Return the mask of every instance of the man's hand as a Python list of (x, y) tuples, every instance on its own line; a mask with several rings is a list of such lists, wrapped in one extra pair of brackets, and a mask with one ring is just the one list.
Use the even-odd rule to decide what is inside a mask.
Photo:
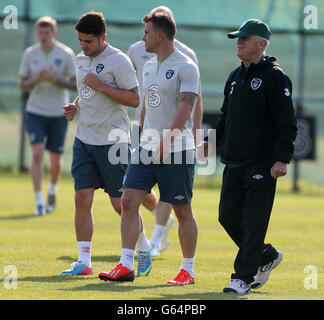
[(49, 70), (43, 70), (43, 75), (45, 80), (50, 81), (48, 82), (56, 83), (56, 78), (54, 74), (54, 70), (52, 66), (51, 65)]
[(202, 161), (208, 161), (208, 158), (211, 152), (211, 147), (210, 149), (209, 145), (207, 141), (203, 141), (198, 145), (196, 147), (196, 152), (197, 160)]
[(279, 178), (277, 177), (285, 176), (287, 173), (287, 164), (280, 161), (277, 161), (273, 166), (271, 169), (271, 176), (275, 179)]
[(75, 103), (71, 103), (67, 105), (66, 104), (63, 108), (64, 114), (66, 116), (67, 120), (72, 121), (77, 113), (78, 112), (78, 108), (76, 104)]
[(87, 73), (83, 80), (82, 81), (85, 85), (96, 91), (100, 91), (99, 90), (102, 85), (102, 83), (96, 75), (92, 73)]
[(159, 160), (162, 162), (167, 158), (171, 150), (171, 138), (167, 135), (160, 141), (160, 143), (156, 151), (155, 150), (154, 158), (155, 160)]
[(43, 80), (45, 80), (45, 75), (46, 71), (47, 70), (43, 69), (36, 75), (34, 82), (35, 80), (35, 84), (37, 84)]

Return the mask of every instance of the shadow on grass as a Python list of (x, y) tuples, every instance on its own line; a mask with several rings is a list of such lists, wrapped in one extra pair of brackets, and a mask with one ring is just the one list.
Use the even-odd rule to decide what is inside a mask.
[(57, 290), (68, 291), (97, 291), (118, 292), (129, 292), (135, 290), (140, 290), (151, 289), (167, 287), (169, 286), (167, 284), (155, 285), (150, 285), (146, 286), (140, 285), (129, 284), (129, 282), (117, 282), (101, 281), (97, 283), (93, 283), (78, 287), (70, 288), (57, 289)]
[[(138, 299), (145, 300), (184, 300), (188, 299), (197, 300), (247, 300), (249, 295), (238, 295), (220, 292), (214, 292), (194, 293), (196, 292), (183, 293), (179, 292), (178, 294), (163, 292), (159, 292), (156, 290), (160, 288), (164, 289), (169, 288), (174, 290), (174, 287), (167, 284), (153, 285), (137, 285), (133, 283), (125, 282), (118, 282), (103, 281), (96, 283), (92, 283), (77, 287), (57, 289), (57, 290), (68, 291), (98, 291), (116, 293), (124, 293), (141, 290), (153, 290), (159, 297), (151, 297), (143, 296)], [(254, 291), (250, 294), (265, 294), (261, 292), (256, 292)], [(179, 286), (179, 291), (183, 288), (187, 286)], [(140, 295), (139, 293), (136, 294)]]
[[(136, 285), (127, 283), (109, 282), (103, 282), (101, 283), (89, 284), (79, 287), (58, 289), (56, 290), (67, 291), (97, 291), (117, 293), (123, 293), (135, 291), (140, 290), (156, 290), (159, 288), (172, 288), (174, 287), (167, 284), (155, 285), (149, 285), (145, 286), (141, 285)], [(246, 300), (248, 295), (240, 295), (228, 294), (220, 292), (190, 293), (176, 294), (160, 293), (156, 292), (160, 297), (141, 297), (138, 299), (145, 300), (184, 300), (188, 299), (197, 300)]]
[(51, 282), (55, 283), (73, 281), (78, 281), (82, 280), (82, 281), (86, 280), (97, 279), (97, 276), (95, 275), (92, 277), (86, 276), (88, 277), (80, 276), (79, 276), (59, 275), (61, 274), (57, 275), (47, 276), (29, 276), (21, 278), (18, 278), (18, 281), (27, 282), (40, 282), (38, 283), (45, 282)]
[(33, 215), (35, 214), (27, 213), (29, 214), (12, 215), (8, 216), (0, 216), (0, 220), (24, 220), (32, 218), (42, 218), (38, 216)]
[(239, 295), (231, 294), (220, 292), (208, 292), (204, 293), (197, 293), (175, 294), (161, 294), (161, 297), (157, 298), (148, 298), (144, 297), (141, 299), (146, 300), (247, 300), (249, 296), (245, 295)]
[[(91, 259), (92, 262), (104, 262), (119, 263), (120, 259), (120, 256), (112, 255), (108, 255), (106, 256), (92, 256)], [(57, 258), (57, 260), (59, 260), (66, 261), (70, 263), (77, 260), (76, 257), (66, 256), (62, 256)]]

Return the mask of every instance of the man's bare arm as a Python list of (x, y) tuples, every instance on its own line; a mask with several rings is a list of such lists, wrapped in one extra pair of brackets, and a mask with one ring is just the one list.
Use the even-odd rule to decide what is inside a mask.
[(42, 70), (34, 77), (30, 78), (24, 77), (20, 77), (19, 82), (19, 86), (22, 91), (29, 91), (33, 89), (35, 85), (36, 85), (43, 80), (46, 80), (51, 82), (61, 87), (73, 90), (77, 90), (76, 85), (76, 78), (74, 77), (66, 77), (55, 75), (51, 73), (50, 73), (46, 70)]
[(199, 90), (196, 103), (194, 110), (193, 117), (193, 133), (195, 141), (195, 145), (197, 146), (197, 143), (201, 142), (202, 138), (202, 134), (200, 130), (198, 129), (202, 129), (203, 111), (203, 106), (202, 97), (201, 86), (199, 83)]
[[(179, 94), (178, 98), (178, 102), (179, 108), (177, 113), (171, 125), (171, 129), (168, 134), (172, 136), (171, 140), (172, 142), (177, 134), (178, 130), (178, 134), (183, 128), (185, 124), (189, 118), (196, 103), (197, 98), (197, 94), (196, 94), (192, 92), (183, 92)], [(171, 132), (176, 129), (179, 129), (174, 132), (173, 133)]]
[(118, 103), (125, 106), (128, 106), (136, 108), (139, 104), (139, 99), (140, 101), (138, 90), (138, 88), (134, 88), (129, 90), (116, 88), (106, 85), (104, 85), (100, 91), (99, 89), (99, 91)]
[(76, 91), (77, 90), (76, 83), (76, 78), (74, 77), (66, 77), (60, 76), (56, 75), (58, 76), (54, 76), (53, 80), (51, 81), (55, 84), (61, 87)]
[(155, 154), (155, 158), (163, 161), (167, 156), (170, 151), (171, 146), (170, 143), (172, 143), (176, 137), (180, 134), (182, 129), (189, 118), (194, 107), (196, 103), (197, 94), (190, 92), (181, 92), (178, 97), (178, 104), (179, 108), (177, 113), (172, 123), (171, 127), (164, 136), (160, 143), (159, 147)]
[(178, 101), (179, 109), (173, 121), (171, 126), (171, 130), (176, 129), (182, 129), (189, 118), (194, 107), (196, 103), (197, 98), (197, 94), (192, 92), (183, 92), (179, 94)]
[(137, 87), (133, 88), (129, 90), (125, 89), (121, 89), (112, 87), (100, 81), (100, 79), (96, 75), (92, 73), (88, 73), (83, 80), (84, 84), (96, 91), (100, 92), (108, 97), (113, 100), (122, 105), (136, 108), (140, 104), (140, 99)]
[(140, 120), (141, 132), (143, 132), (144, 125), (144, 121), (146, 113), (145, 102), (145, 98), (144, 96), (143, 103), (140, 116)]
[(44, 75), (42, 71), (41, 71), (34, 77), (20, 77), (19, 80), (19, 87), (21, 91), (26, 92), (24, 91), (29, 91), (33, 89), (35, 85), (36, 85), (41, 81), (43, 80)]

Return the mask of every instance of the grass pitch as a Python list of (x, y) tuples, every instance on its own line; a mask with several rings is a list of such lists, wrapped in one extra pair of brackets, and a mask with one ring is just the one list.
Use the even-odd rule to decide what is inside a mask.
[[(74, 229), (74, 193), (71, 176), (63, 176), (60, 181), (58, 195), (58, 206), (55, 212), (44, 217), (33, 216), (34, 202), (30, 177), (26, 174), (12, 174), (0, 172), (0, 300), (24, 300), (37, 299), (54, 300), (81, 300), (85, 299), (106, 300), (222, 300), (229, 299), (252, 300), (297, 300), (324, 299), (324, 276), (323, 272), (324, 250), (324, 187), (302, 182), (300, 194), (291, 193), (291, 181), (287, 177), (280, 180), (266, 241), (271, 243), (283, 252), (284, 258), (280, 266), (271, 273), (270, 279), (265, 286), (251, 294), (239, 297), (222, 293), (223, 287), (228, 285), (237, 249), (218, 222), (219, 180), (198, 178), (195, 184), (193, 206), (199, 229), (199, 234), (195, 265), (196, 285), (171, 287), (165, 283), (175, 276), (181, 264), (181, 254), (177, 234), (177, 222), (172, 228), (169, 235), (170, 244), (167, 250), (159, 257), (153, 258), (153, 269), (148, 277), (138, 278), (132, 283), (112, 283), (100, 281), (97, 277), (98, 272), (109, 270), (119, 262), (121, 241), (120, 236), (120, 219), (113, 211), (104, 192), (100, 190), (96, 191), (93, 211), (95, 223), (92, 256), (94, 275), (87, 277), (75, 277), (61, 276), (60, 272), (65, 269), (78, 258)], [(150, 239), (154, 226), (154, 217), (143, 208), (142, 211), (147, 235)], [(12, 270), (16, 270), (18, 278), (16, 284), (11, 281)]]

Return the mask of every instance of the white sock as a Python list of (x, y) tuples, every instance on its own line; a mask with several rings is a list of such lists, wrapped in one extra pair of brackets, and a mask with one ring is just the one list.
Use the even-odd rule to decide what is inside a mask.
[(145, 251), (149, 250), (149, 244), (146, 237), (145, 231), (144, 227), (142, 231), (139, 235), (139, 237), (136, 246), (137, 251)]
[(90, 241), (77, 241), (77, 244), (79, 253), (79, 257), (78, 261), (81, 261), (81, 263), (87, 265), (85, 266), (91, 267), (91, 252), (92, 242)]
[(53, 182), (49, 181), (48, 188), (48, 194), (52, 195), (56, 195), (57, 191), (57, 184), (55, 183), (51, 183)]
[(122, 248), (121, 253), (121, 257), (120, 262), (122, 265), (130, 270), (134, 270), (134, 262), (135, 250), (124, 248)]
[(184, 258), (183, 256), (183, 259), (182, 264), (180, 269), (184, 269), (185, 270), (192, 276), (194, 275), (194, 261), (195, 257), (189, 258)]
[(155, 224), (154, 232), (152, 237), (151, 240), (150, 239), (152, 245), (158, 249), (160, 245), (161, 240), (163, 235), (163, 233), (166, 227), (158, 224)]
[(37, 205), (42, 204), (44, 204), (43, 196), (42, 191), (36, 191), (35, 193), (35, 197), (36, 203)]

